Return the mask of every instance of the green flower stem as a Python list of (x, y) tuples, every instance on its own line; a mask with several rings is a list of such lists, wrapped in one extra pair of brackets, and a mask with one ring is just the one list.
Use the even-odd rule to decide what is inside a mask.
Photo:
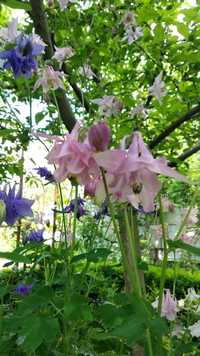
[(76, 234), (77, 220), (78, 204), (78, 186), (76, 183), (75, 188), (75, 200), (74, 209), (73, 224), (72, 241), (72, 251), (73, 251), (75, 244)]
[(61, 185), (59, 182), (58, 184), (60, 199), (61, 208), (63, 220), (64, 232), (65, 241), (66, 247), (68, 246), (67, 237), (67, 230), (65, 216), (64, 208), (64, 204)]
[[(136, 283), (134, 287), (134, 290), (141, 298), (143, 293), (142, 282), (141, 278), (137, 264), (137, 261), (139, 246), (138, 247), (139, 240), (138, 223), (136, 214), (131, 212), (131, 225), (129, 222), (129, 217), (127, 208), (126, 206), (124, 213), (128, 239), (133, 265), (135, 276)], [(150, 331), (148, 328), (146, 331), (146, 338), (147, 344), (148, 356), (153, 356), (152, 342), (151, 337)]]
[(135, 279), (134, 292), (135, 292), (140, 296), (142, 296), (142, 291), (140, 282), (140, 278), (138, 270), (137, 261), (137, 257), (136, 248), (135, 239), (133, 239), (132, 232), (130, 226), (128, 215), (127, 206), (124, 210), (124, 215), (126, 227), (127, 234), (130, 251), (131, 257), (131, 262), (132, 262)]
[(167, 237), (164, 219), (163, 208), (162, 203), (161, 196), (159, 193), (159, 197), (160, 217), (160, 222), (162, 229), (163, 248), (163, 254), (164, 252), (163, 259), (161, 273), (160, 285), (159, 294), (158, 309), (158, 313), (161, 314), (161, 310), (162, 306), (163, 295), (165, 280), (166, 271), (168, 259), (167, 239)]
[(101, 171), (102, 175), (105, 191), (108, 203), (108, 206), (110, 214), (114, 229), (114, 231), (118, 241), (122, 257), (123, 266), (125, 271), (127, 272), (129, 279), (133, 286), (134, 284), (135, 286), (135, 277), (131, 267), (130, 267), (128, 262), (128, 258), (126, 255), (126, 254), (121, 238), (117, 223), (115, 218), (115, 214), (114, 210), (110, 197), (106, 180), (105, 174), (102, 168)]
[[(137, 257), (141, 259), (141, 251), (139, 235), (138, 226), (137, 212), (134, 212), (132, 207), (131, 206), (130, 216), (130, 220), (132, 235), (132, 239), (134, 242), (135, 249)], [(140, 282), (143, 294), (145, 295), (145, 286), (144, 273), (143, 271), (139, 271)]]

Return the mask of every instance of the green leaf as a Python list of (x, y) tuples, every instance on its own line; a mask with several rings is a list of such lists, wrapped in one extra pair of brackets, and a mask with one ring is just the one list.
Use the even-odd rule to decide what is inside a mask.
[(9, 7), (13, 9), (22, 9), (27, 11), (31, 10), (31, 7), (28, 2), (19, 1), (17, 0), (0, 0), (0, 4), (2, 4)]
[(179, 240), (171, 241), (173, 240), (168, 240), (168, 244), (171, 250), (172, 249), (181, 249), (193, 254), (198, 255), (196, 256), (200, 256), (200, 248), (193, 246), (192, 246), (188, 244), (183, 242), (184, 241)]
[(135, 342), (140, 340), (144, 338), (144, 335), (146, 328), (145, 324), (139, 319), (137, 318), (131, 318), (130, 320), (119, 326), (109, 333), (107, 334), (111, 336), (116, 336), (126, 338), (129, 344), (134, 344)]
[(64, 309), (64, 313), (66, 320), (72, 320), (72, 321), (76, 320), (76, 321), (80, 320), (89, 321), (93, 320), (93, 317), (91, 312), (90, 307), (87, 303), (87, 301), (84, 297), (77, 295), (73, 295), (70, 300), (66, 303)]
[(0, 258), (4, 258), (12, 261), (16, 263), (30, 263), (32, 262), (32, 258), (30, 257), (19, 254), (17, 251), (12, 251), (14, 252), (0, 252)]
[(187, 25), (183, 23), (177, 22), (176, 25), (178, 32), (186, 38), (188, 37), (189, 33), (188, 27)]
[(37, 114), (36, 112), (35, 119), (36, 124), (37, 124), (44, 119), (45, 115), (45, 113), (43, 112), (38, 112)]
[(87, 259), (90, 262), (98, 262), (101, 258), (101, 260), (105, 260), (108, 256), (110, 253), (111, 255), (111, 250), (110, 250), (106, 248), (100, 248), (93, 250), (87, 253), (84, 253), (73, 257), (72, 260), (73, 263), (76, 262)]

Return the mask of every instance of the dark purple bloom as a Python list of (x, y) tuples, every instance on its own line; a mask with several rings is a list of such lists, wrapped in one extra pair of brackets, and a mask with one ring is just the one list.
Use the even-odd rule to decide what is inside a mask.
[(43, 230), (37, 230), (39, 231), (34, 231), (30, 232), (29, 237), (28, 235), (27, 241), (32, 242), (38, 242), (36, 243), (42, 242), (44, 241), (43, 234)]
[(3, 67), (5, 69), (9, 69), (11, 68), (14, 74), (15, 78), (16, 78), (22, 75), (26, 78), (29, 78), (34, 70), (36, 70), (37, 66), (37, 62), (35, 58), (38, 55), (42, 52), (44, 48), (42, 45), (34, 43), (32, 37), (27, 35), (22, 34), (17, 38), (16, 45), (14, 48), (0, 52), (0, 58), (5, 60)]
[(46, 180), (50, 182), (54, 182), (55, 180), (53, 175), (47, 168), (43, 167), (39, 167), (34, 169), (36, 170), (38, 175)]
[(6, 209), (4, 220), (8, 225), (13, 225), (19, 217), (20, 218), (27, 216), (32, 216), (33, 214), (31, 207), (34, 201), (28, 199), (22, 198), (20, 192), (16, 193), (16, 185), (15, 185), (11, 188), (12, 187), (9, 187), (8, 191), (6, 186), (4, 190), (0, 191), (0, 199), (4, 202)]
[[(77, 201), (77, 218), (80, 219), (80, 217), (86, 214), (86, 212), (84, 208), (84, 206), (85, 200), (81, 199), (82, 198), (78, 198)], [(73, 212), (75, 211), (76, 201), (74, 198), (67, 207), (66, 205), (65, 212), (68, 213)]]
[(21, 296), (26, 296), (32, 288), (33, 286), (32, 284), (26, 285), (23, 283), (19, 283), (19, 284), (16, 289), (16, 293)]

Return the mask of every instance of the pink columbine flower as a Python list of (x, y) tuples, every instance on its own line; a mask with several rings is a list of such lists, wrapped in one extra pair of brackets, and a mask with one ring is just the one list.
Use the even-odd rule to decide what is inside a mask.
[(62, 81), (62, 73), (53, 69), (53, 67), (49, 66), (45, 66), (42, 72), (41, 74), (40, 72), (41, 77), (37, 80), (35, 84), (34, 89), (35, 90), (40, 86), (42, 86), (44, 94), (46, 95), (50, 89), (55, 90), (56, 90), (59, 88), (60, 88), (64, 89), (64, 85)]
[(161, 316), (167, 317), (166, 318), (167, 320), (172, 321), (176, 319), (176, 315), (178, 311), (177, 302), (176, 298), (174, 298), (171, 294), (169, 289), (167, 289), (164, 294), (163, 297), (161, 312)]
[(70, 3), (74, 3), (77, 1), (75, 0), (59, 0), (60, 9), (63, 10), (66, 8), (67, 8), (68, 4)]
[(60, 48), (56, 47), (55, 46), (56, 50), (52, 58), (53, 59), (57, 60), (59, 63), (61, 67), (63, 63), (66, 58), (69, 58), (73, 56), (74, 54), (73, 49), (70, 47), (66, 47)]
[(110, 139), (110, 130), (106, 124), (105, 122), (101, 121), (96, 124), (93, 124), (90, 128), (88, 132), (88, 140), (90, 145), (93, 150), (97, 152), (100, 151), (105, 151), (108, 147)]
[(147, 116), (147, 110), (144, 106), (143, 104), (138, 104), (138, 105), (132, 108), (130, 112), (131, 117), (133, 118), (137, 115), (145, 119)]
[(133, 139), (128, 151), (122, 149), (116, 150), (107, 150), (103, 152), (97, 153), (94, 156), (98, 165), (106, 170), (109, 182), (109, 188), (114, 197), (123, 202), (129, 201), (137, 210), (141, 204), (145, 212), (149, 212), (154, 210), (154, 200), (161, 187), (161, 185), (157, 178), (157, 174), (161, 174), (170, 177), (183, 181), (187, 181), (186, 177), (182, 176), (176, 171), (168, 166), (165, 159), (154, 159), (148, 149), (145, 145), (139, 132), (135, 132), (133, 135)]
[(161, 97), (165, 96), (166, 94), (165, 85), (163, 81), (162, 80), (162, 71), (155, 79), (153, 84), (149, 89), (149, 94), (155, 97), (156, 97), (159, 102), (161, 101)]
[(79, 68), (79, 72), (81, 75), (86, 77), (90, 79), (91, 78), (97, 77), (96, 76), (96, 75), (92, 70), (90, 66), (91, 65), (85, 64), (83, 66)]
[(7, 27), (0, 29), (0, 38), (7, 42), (14, 42), (21, 32), (19, 31), (17, 31), (18, 21), (18, 20), (19, 19), (15, 18), (8, 23), (8, 27)]
[(124, 26), (125, 29), (129, 27), (130, 26), (134, 25), (135, 27), (136, 23), (136, 22), (134, 14), (130, 11), (126, 11), (121, 21), (121, 22)]
[(93, 152), (88, 144), (83, 142), (83, 143), (78, 141), (78, 136), (79, 126), (77, 123), (76, 125), (70, 134), (66, 134), (63, 138), (54, 138), (54, 144), (47, 157), (49, 164), (56, 164), (56, 171), (54, 172), (54, 176), (57, 181), (62, 181), (68, 177), (75, 177), (80, 185), (85, 185), (91, 181), (94, 177), (99, 176), (99, 170), (97, 165), (93, 157)]
[(139, 39), (142, 35), (142, 32), (141, 27), (138, 26), (134, 29), (130, 27), (126, 29), (124, 39), (123, 37), (123, 41), (127, 41), (130, 46), (134, 41), (135, 41)]
[(99, 111), (102, 116), (109, 117), (117, 114), (121, 111), (123, 106), (121, 102), (117, 100), (114, 96), (102, 96), (104, 97), (92, 100), (91, 101), (91, 102), (98, 105), (99, 107)]
[(182, 240), (184, 242), (188, 244), (192, 244), (193, 240), (193, 236), (192, 236), (187, 233), (185, 233), (180, 236), (180, 240)]

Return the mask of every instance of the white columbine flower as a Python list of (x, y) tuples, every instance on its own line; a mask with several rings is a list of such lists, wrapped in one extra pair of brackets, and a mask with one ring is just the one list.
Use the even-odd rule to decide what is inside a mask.
[(59, 0), (60, 9), (63, 10), (66, 8), (67, 8), (68, 4), (70, 3), (74, 3), (77, 1), (75, 0)]
[(155, 79), (153, 84), (149, 89), (149, 94), (156, 97), (159, 102), (160, 102), (161, 98), (162, 97), (166, 95), (165, 86), (164, 82), (162, 80), (162, 71)]
[(109, 117), (118, 113), (122, 110), (122, 103), (119, 101), (113, 96), (102, 96), (104, 97), (92, 100), (91, 101), (91, 102), (98, 105), (99, 107), (99, 111), (102, 116)]
[(0, 38), (7, 42), (14, 42), (21, 32), (19, 31), (17, 31), (18, 21), (17, 17), (8, 23), (8, 27), (0, 29)]
[(147, 110), (144, 106), (143, 104), (138, 104), (138, 105), (132, 108), (130, 112), (130, 114), (132, 117), (133, 119), (136, 115), (140, 116), (145, 119), (147, 115)]
[(199, 299), (200, 297), (200, 295), (197, 294), (194, 288), (189, 288), (188, 291), (186, 298), (187, 301), (191, 303), (194, 301)]
[(79, 72), (81, 75), (86, 77), (90, 79), (91, 78), (96, 77), (95, 73), (92, 70), (90, 66), (91, 65), (85, 64), (83, 66), (79, 68)]
[(192, 325), (188, 327), (189, 330), (191, 335), (193, 336), (191, 337), (200, 337), (200, 320), (198, 321)]
[(41, 77), (37, 80), (35, 84), (34, 89), (35, 90), (40, 86), (41, 86), (43, 87), (43, 91), (45, 95), (48, 93), (49, 89), (51, 89), (55, 90), (59, 88), (65, 89), (62, 81), (62, 73), (58, 71), (56, 71), (50, 66), (45, 66), (41, 74)]
[(61, 67), (63, 62), (64, 62), (65, 58), (69, 58), (73, 56), (74, 54), (74, 53), (71, 47), (66, 47), (60, 48), (56, 47), (55, 46), (56, 50), (52, 58), (57, 60), (59, 63)]

